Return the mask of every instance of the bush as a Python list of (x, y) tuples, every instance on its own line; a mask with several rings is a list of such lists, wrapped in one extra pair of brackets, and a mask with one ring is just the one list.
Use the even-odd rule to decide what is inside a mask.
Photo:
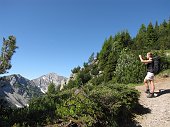
[(81, 89), (77, 89), (75, 93), (68, 99), (62, 103), (61, 104), (57, 104), (56, 109), (56, 115), (65, 120), (68, 121), (71, 119), (72, 120), (77, 120), (84, 124), (84, 125), (88, 126), (92, 126), (92, 124), (96, 123), (97, 117), (97, 115), (101, 113), (100, 108), (101, 107), (98, 107), (96, 103), (91, 100), (91, 99), (87, 97), (86, 93)]
[(124, 85), (114, 84), (106, 84), (95, 86), (88, 84), (87, 85), (78, 89), (74, 89), (74, 93), (68, 98), (66, 100), (59, 104), (57, 104), (55, 114), (56, 112), (56, 116), (58, 116), (66, 121), (72, 120), (77, 121), (84, 124), (84, 126), (103, 126), (108, 127), (113, 126), (111, 127), (122, 126), (127, 125), (129, 121), (132, 117), (132, 109), (138, 104), (138, 100), (139, 94), (136, 90), (132, 89), (129, 88)]
[(97, 77), (95, 77), (89, 81), (94, 85), (97, 85), (102, 84), (103, 80), (104, 82), (104, 77), (105, 76), (101, 75)]
[(137, 91), (133, 89), (130, 89), (124, 86), (125, 85), (113, 84), (109, 84), (109, 83), (107, 84), (100, 85), (91, 90), (90, 93), (90, 98), (92, 98), (98, 105), (101, 108), (103, 115), (98, 117), (99, 122), (101, 125), (99, 126), (119, 126), (123, 126), (122, 123), (125, 125), (128, 124), (128, 123), (131, 118), (131, 112), (138, 102), (138, 99), (139, 95)]
[(121, 52), (119, 59), (118, 60), (118, 61), (115, 72), (115, 78), (118, 83), (122, 83), (126, 84), (131, 83), (137, 83), (142, 82), (146, 72), (145, 66), (139, 61), (139, 58), (137, 54), (129, 50), (125, 49)]
[(43, 97), (34, 99), (30, 103), (28, 108), (19, 109), (6, 112), (2, 115), (7, 119), (2, 125), (16, 126), (20, 125), (31, 126), (43, 126), (52, 123), (60, 124), (61, 123), (69, 123), (70, 120), (81, 124), (81, 125), (89, 127), (90, 126), (94, 127), (98, 126), (105, 127), (114, 127), (128, 125), (129, 120), (132, 118), (132, 110), (137, 103), (138, 103), (138, 99), (139, 95), (137, 91), (129, 88), (124, 85), (112, 84), (105, 84), (96, 86), (89, 84), (82, 87), (70, 89), (68, 90), (64, 90), (55, 94), (50, 95), (46, 95)]

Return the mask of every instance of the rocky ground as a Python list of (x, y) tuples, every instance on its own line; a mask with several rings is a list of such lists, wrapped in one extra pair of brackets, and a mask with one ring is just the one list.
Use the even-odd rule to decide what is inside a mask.
[(141, 95), (139, 101), (142, 106), (147, 109), (147, 112), (142, 114), (143, 115), (137, 115), (136, 120), (139, 124), (139, 126), (146, 127), (170, 127), (170, 77), (168, 78), (156, 78), (155, 83), (155, 97), (153, 98), (148, 98), (146, 97), (146, 93), (144, 93), (145, 87), (143, 86), (138, 86), (135, 88), (141, 92)]

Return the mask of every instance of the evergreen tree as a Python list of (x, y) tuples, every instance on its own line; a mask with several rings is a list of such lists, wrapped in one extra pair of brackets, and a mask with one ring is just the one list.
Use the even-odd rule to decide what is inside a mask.
[(147, 28), (147, 49), (151, 50), (152, 49), (156, 49), (156, 45), (157, 46), (155, 42), (156, 42), (158, 38), (155, 31), (151, 22), (150, 22)]
[(135, 44), (134, 49), (137, 50), (143, 50), (147, 48), (146, 45), (147, 42), (146, 37), (146, 27), (143, 23), (141, 26), (141, 27), (138, 32), (136, 36), (134, 46)]
[(85, 68), (84, 70), (79, 73), (77, 77), (77, 81), (79, 86), (84, 84), (88, 82), (91, 78), (91, 76), (89, 70), (90, 72), (89, 68)]
[(156, 20), (155, 27), (154, 28), (157, 39), (156, 43), (155, 41), (155, 45), (156, 45), (154, 49), (159, 50), (160, 48), (160, 44), (158, 40), (159, 38), (159, 26), (157, 21)]
[(127, 31), (119, 32), (115, 35), (113, 40), (115, 41), (113, 42), (118, 41), (120, 43), (122, 47), (121, 50), (126, 47), (130, 46), (132, 44), (132, 40), (130, 35), (128, 31), (126, 30)]
[(70, 71), (74, 74), (75, 73), (78, 73), (80, 71), (81, 67), (79, 66), (77, 67), (76, 67)]
[(124, 30), (121, 34), (121, 42), (123, 43), (124, 47), (130, 47), (132, 42), (131, 37), (128, 31), (126, 30), (125, 32)]
[(105, 70), (104, 69), (108, 60), (108, 58), (112, 48), (112, 45), (113, 39), (111, 35), (110, 37), (107, 41), (106, 39), (103, 45), (102, 49), (99, 54), (99, 65), (101, 70)]
[(156, 21), (155, 26), (154, 28), (157, 35), (158, 37), (159, 33), (159, 28), (158, 21)]
[(91, 71), (91, 75), (96, 76), (100, 73), (99, 72), (98, 65), (96, 64), (95, 63), (92, 67)]
[(84, 62), (83, 64), (84, 68), (87, 68), (89, 66), (87, 62)]
[(56, 90), (55, 89), (55, 84), (54, 83), (50, 83), (48, 87), (48, 89), (47, 93), (50, 94), (55, 94)]
[(111, 78), (113, 77), (117, 62), (117, 59), (116, 52), (114, 52), (112, 51), (109, 56), (107, 64), (104, 71), (104, 81), (107, 82), (113, 79)]
[(164, 22), (160, 25), (159, 30), (159, 37), (158, 41), (160, 45), (160, 49), (164, 50), (165, 49), (169, 49), (170, 47), (170, 39), (168, 39), (169, 37), (170, 36), (168, 30), (169, 32), (168, 27), (168, 25), (166, 21), (164, 19)]
[(89, 58), (88, 61), (89, 65), (90, 64), (94, 61), (95, 57), (94, 54), (95, 56), (94, 51)]
[(0, 74), (1, 74), (7, 73), (7, 69), (8, 70), (12, 67), (11, 63), (11, 59), (13, 55), (14, 54), (17, 47), (16, 44), (16, 38), (13, 36), (9, 36), (7, 40), (4, 38), (3, 39), (3, 43), (1, 51), (0, 62)]

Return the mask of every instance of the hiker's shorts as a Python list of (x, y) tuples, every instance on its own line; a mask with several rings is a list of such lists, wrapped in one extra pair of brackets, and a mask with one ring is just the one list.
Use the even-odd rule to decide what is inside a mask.
[(150, 81), (154, 80), (154, 73), (148, 72), (147, 73), (147, 74), (145, 78), (147, 80), (152, 80)]

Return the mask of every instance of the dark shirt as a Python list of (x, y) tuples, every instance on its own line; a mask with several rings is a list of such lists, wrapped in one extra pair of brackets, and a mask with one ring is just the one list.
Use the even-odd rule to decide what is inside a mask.
[(152, 59), (152, 62), (147, 64), (147, 72), (155, 73), (154, 72), (154, 61)]

